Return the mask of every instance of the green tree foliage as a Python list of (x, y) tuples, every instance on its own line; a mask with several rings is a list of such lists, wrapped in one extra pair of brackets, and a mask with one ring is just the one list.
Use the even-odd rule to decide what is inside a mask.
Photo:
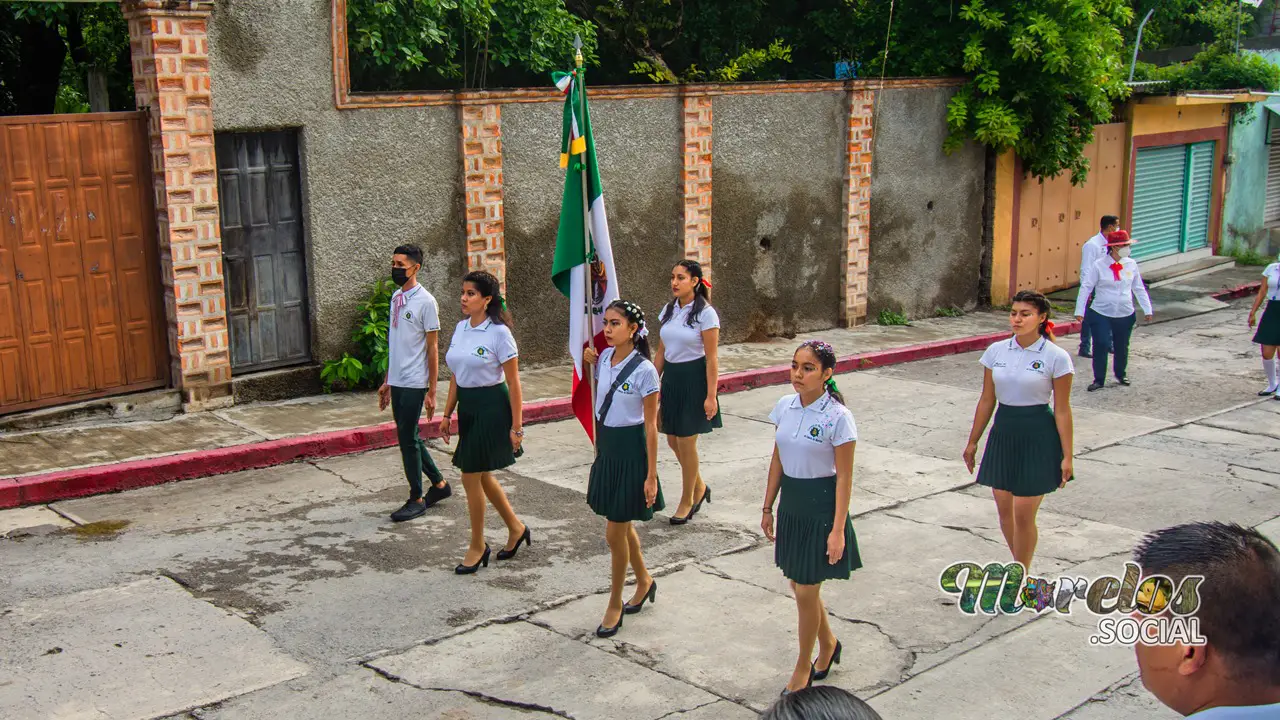
[(1269, 92), (1280, 90), (1280, 68), (1259, 54), (1245, 53), (1240, 55), (1212, 48), (1198, 54), (1191, 61), (1160, 67), (1140, 62), (1135, 69), (1135, 80), (1165, 80), (1169, 85), (1161, 87), (1161, 91), (1176, 92), (1190, 90), (1254, 90)]
[(1120, 29), (1132, 20), (1132, 9), (1119, 0), (970, 0), (958, 13), (969, 29), (963, 53), (963, 69), (972, 79), (950, 102), (947, 119), (951, 132), (946, 145), (951, 150), (971, 138), (999, 152), (1014, 148), (1022, 159), (1026, 170), (1037, 178), (1054, 177), (1069, 170), (1074, 184), (1084, 184), (1089, 167), (1082, 148), (1093, 139), (1093, 125), (1110, 120), (1115, 102), (1127, 96), (1120, 54), (1123, 44)]
[(0, 114), (33, 114), (88, 111), (92, 95), (99, 110), (134, 110), (134, 97), (127, 25), (117, 2), (94, 3), (13, 1), (0, 3)]
[(1142, 49), (1190, 46), (1213, 46), (1221, 50), (1234, 50), (1237, 21), (1242, 35), (1248, 37), (1262, 27), (1265, 18), (1268, 23), (1274, 8), (1275, 0), (1266, 0), (1257, 9), (1238, 0), (1133, 0), (1135, 22), (1124, 29), (1125, 43), (1132, 49), (1139, 24), (1149, 10), (1155, 7), (1155, 12), (1143, 30)]
[(595, 30), (592, 25), (567, 11), (562, 0), (352, 0), (348, 3), (349, 41), (352, 51), (352, 85), (357, 90), (448, 89), (494, 86), (546, 85), (546, 74), (565, 65), (576, 33), (584, 38), (584, 54), (590, 61), (595, 59)]

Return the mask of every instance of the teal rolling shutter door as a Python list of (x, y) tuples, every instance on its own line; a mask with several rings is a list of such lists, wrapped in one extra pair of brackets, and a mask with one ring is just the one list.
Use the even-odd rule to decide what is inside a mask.
[(1188, 212), (1185, 251), (1208, 247), (1209, 241), (1213, 171), (1215, 142), (1204, 142), (1191, 145), (1189, 153), (1190, 162), (1188, 186)]
[(1135, 241), (1131, 255), (1138, 260), (1161, 257), (1179, 252), (1182, 234), (1187, 154), (1186, 145), (1139, 149), (1136, 156), (1134, 201), (1131, 234)]

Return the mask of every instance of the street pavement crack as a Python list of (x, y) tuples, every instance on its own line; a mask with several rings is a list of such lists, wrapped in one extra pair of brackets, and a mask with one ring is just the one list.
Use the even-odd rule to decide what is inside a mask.
[(363, 666), (389, 681), (425, 691), (459, 693), (488, 704), (528, 711), (539, 712), (571, 720), (575, 720), (572, 715), (564, 711), (551, 707), (537, 704), (505, 699), (483, 693), (477, 691), (455, 688), (431, 686), (423, 686), (377, 667), (362, 663)]
[[(656, 720), (663, 720), (685, 714), (722, 702), (722, 699), (716, 699), (696, 706), (691, 708), (673, 711), (654, 719)], [(746, 707), (742, 706), (739, 704), (740, 707)]]

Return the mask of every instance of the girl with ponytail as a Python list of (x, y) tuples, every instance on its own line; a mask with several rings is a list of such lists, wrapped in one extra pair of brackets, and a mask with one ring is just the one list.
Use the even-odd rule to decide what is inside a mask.
[(654, 364), (661, 377), (659, 431), (664, 433), (681, 466), (683, 489), (679, 505), (670, 518), (671, 525), (684, 525), (699, 512), (704, 502), (711, 503), (711, 492), (700, 476), (697, 443), (698, 436), (723, 427), (718, 401), (718, 344), (720, 320), (716, 311), (710, 304), (710, 284), (705, 278), (701, 265), (694, 260), (682, 260), (674, 266), (671, 276), (672, 301), (662, 311), (660, 337)]
[[(611, 593), (603, 620), (595, 632), (600, 637), (612, 637), (621, 629), (624, 614), (639, 613), (646, 602), (656, 602), (656, 582), (646, 568), (633, 521), (650, 521), (665, 505), (657, 474), (657, 427), (659, 380), (657, 369), (649, 360), (648, 331), (643, 311), (634, 303), (618, 299), (605, 308), (602, 331), (609, 346), (598, 357), (592, 347), (584, 349), (584, 361), (596, 365), (596, 439), (597, 455), (590, 472), (586, 501), (594, 512), (606, 518), (606, 538), (612, 557)], [(636, 590), (630, 602), (624, 604), (622, 598), (628, 566), (635, 572)]]
[[(799, 613), (799, 654), (783, 695), (808, 687), (816, 679), (824, 679), (841, 659), (842, 646), (831, 629), (820, 594), (822, 581), (847, 578), (862, 565), (849, 512), (857, 426), (833, 378), (837, 358), (833, 348), (822, 340), (802, 344), (794, 353), (791, 374), (792, 387), (796, 392), (779, 400), (769, 417), (776, 426), (774, 451), (769, 470), (761, 526), (767, 538), (775, 544), (775, 563), (791, 582)], [(775, 535), (774, 505), (779, 496)], [(817, 660), (812, 658), (817, 644)]]
[[(994, 411), (995, 417), (976, 482), (992, 489), (1002, 532), (1014, 560), (1029, 569), (1038, 539), (1036, 516), (1044, 495), (1063, 487), (1073, 478), (1073, 423), (1070, 402), (1074, 365), (1069, 353), (1054, 343), (1049, 300), (1039, 292), (1023, 291), (1013, 297), (1010, 314), (1012, 337), (990, 345), (979, 360), (985, 369), (983, 386), (963, 459), (971, 474), (975, 470), (977, 445)], [(1095, 350), (1105, 356), (1105, 345)]]
[(490, 548), (484, 538), (486, 497), (500, 515), (508, 530), (507, 543), (497, 552), (497, 560), (514, 559), (521, 544), (531, 545), (531, 531), (518, 518), (501, 486), (492, 473), (513, 464), (522, 453), (522, 390), (519, 377), (517, 345), (511, 331), (511, 319), (496, 276), (479, 270), (466, 275), (462, 282), (461, 309), (465, 318), (457, 324), (445, 360), (453, 376), (439, 430), (448, 444), (453, 411), (458, 410), (458, 443), (453, 456), (453, 464), (460, 469), (466, 493), (470, 523), (470, 544), (462, 563), (455, 568), (456, 574), (472, 574), (489, 563)]

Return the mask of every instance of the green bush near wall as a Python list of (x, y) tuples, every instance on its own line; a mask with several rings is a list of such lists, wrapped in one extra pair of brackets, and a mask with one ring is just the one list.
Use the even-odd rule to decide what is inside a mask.
[(381, 279), (374, 287), (369, 298), (359, 305), (356, 327), (351, 338), (357, 347), (354, 355), (345, 352), (341, 359), (326, 361), (321, 372), (321, 378), (325, 391), (371, 389), (380, 386), (386, 374), (388, 363), (388, 344), (387, 335), (390, 316), (390, 300), (396, 288), (391, 279)]
[(1188, 62), (1160, 67), (1140, 62), (1135, 69), (1135, 80), (1163, 80), (1169, 84), (1160, 88), (1162, 91), (1175, 92), (1190, 90), (1242, 90), (1246, 89), (1273, 92), (1280, 89), (1280, 68), (1259, 54), (1247, 53), (1238, 56), (1228, 52), (1212, 49), (1201, 52)]

